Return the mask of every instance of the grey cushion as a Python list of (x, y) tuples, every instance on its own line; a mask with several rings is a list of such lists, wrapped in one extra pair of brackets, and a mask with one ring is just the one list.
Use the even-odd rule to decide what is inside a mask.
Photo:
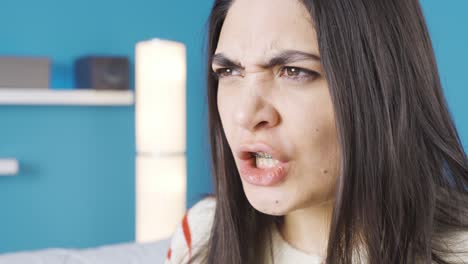
[(170, 245), (170, 239), (150, 243), (142, 244), (131, 243), (111, 245), (94, 248), (78, 250), (79, 249), (49, 249), (36, 251), (12, 253), (0, 255), (0, 264), (151, 264), (163, 263), (165, 259), (167, 251)]

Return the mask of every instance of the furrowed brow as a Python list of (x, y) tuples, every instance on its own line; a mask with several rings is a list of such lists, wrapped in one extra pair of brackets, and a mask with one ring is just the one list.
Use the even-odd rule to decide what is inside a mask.
[(232, 68), (237, 69), (241, 69), (243, 68), (241, 64), (241, 63), (238, 62), (231, 59), (230, 59), (222, 53), (219, 53), (214, 55), (212, 60), (212, 64), (217, 65), (221, 67)]
[[(293, 50), (284, 50), (269, 60), (266, 64), (260, 67), (267, 68), (271, 68), (275, 66), (284, 65), (295, 62), (307, 60), (311, 60), (320, 62), (320, 58), (318, 55), (301, 51)], [(213, 56), (212, 63), (213, 65), (217, 65), (221, 67), (231, 68), (236, 69), (243, 69), (242, 63), (232, 60), (222, 53), (218, 53)]]
[(265, 68), (269, 68), (280, 65), (284, 65), (295, 62), (307, 60), (312, 60), (320, 62), (320, 58), (318, 55), (301, 51), (293, 50), (286, 50), (281, 52), (277, 55), (270, 59), (266, 65), (264, 65)]

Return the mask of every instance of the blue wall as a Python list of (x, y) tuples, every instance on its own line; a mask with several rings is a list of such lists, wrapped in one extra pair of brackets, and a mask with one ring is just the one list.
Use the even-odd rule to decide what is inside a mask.
[[(40, 107), (0, 106), (0, 158), (15, 157), (21, 162), (21, 173), (16, 177), (0, 177), (0, 252), (35, 249), (47, 247), (86, 247), (119, 242), (132, 241), (134, 237), (134, 187), (134, 107)], [(73, 1), (51, 0), (3, 0), (0, 9), (0, 55), (49, 56), (53, 62), (52, 87), (58, 89), (69, 89), (73, 87), (73, 62), (77, 57), (88, 54), (129, 56), (133, 62), (135, 42), (156, 37), (181, 41), (187, 45), (188, 69), (187, 103), (188, 133), (187, 143), (188, 169), (188, 207), (195, 203), (201, 194), (210, 191), (210, 178), (205, 116), (206, 112), (203, 76), (202, 47), (205, 29), (205, 24), (212, 1), (111, 0), (101, 1), (87, 0)]]
[(2, 125), (0, 132), (0, 157), (16, 157), (20, 162), (20, 174), (16, 177), (0, 177), (0, 252), (56, 246), (73, 247), (82, 247), (133, 240), (134, 228), (134, 147), (133, 110), (129, 107), (93, 107), (89, 108), (75, 107), (10, 107), (2, 106), (0, 110), (0, 118)]
[[(0, 157), (17, 157), (21, 163), (20, 176), (10, 178), (0, 177), (0, 252), (51, 247), (85, 247), (134, 240), (134, 111), (133, 107), (34, 107), (0, 106)], [(113, 0), (99, 1), (86, 0), (76, 1), (46, 0), (3, 0), (0, 9), (0, 54), (17, 55), (50, 56), (54, 63), (52, 84), (54, 88), (73, 88), (72, 64), (75, 58), (84, 54), (127, 55), (133, 60), (134, 44), (138, 41), (155, 37), (177, 40), (186, 43), (188, 54), (187, 120), (188, 130), (187, 146), (188, 166), (188, 207), (197, 201), (201, 194), (211, 191), (206, 124), (206, 104), (203, 77), (202, 45), (205, 32), (204, 26), (212, 1)], [(463, 11), (468, 10), (468, 2), (464, 0), (443, 1), (431, 0), (422, 0), (434, 44), (446, 95), (465, 147), (468, 147), (468, 88), (468, 36), (466, 28), (468, 20)]]
[(468, 151), (468, 27), (468, 17), (465, 15), (468, 10), (468, 1), (464, 0), (443, 1), (433, 0), (421, 0), (435, 51), (445, 95), (447, 99), (450, 109), (458, 129), (465, 151)]

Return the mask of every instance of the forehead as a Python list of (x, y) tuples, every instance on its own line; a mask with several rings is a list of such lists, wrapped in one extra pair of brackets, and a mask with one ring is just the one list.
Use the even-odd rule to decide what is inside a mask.
[(235, 0), (229, 11), (223, 25), (217, 47), (216, 53), (223, 53), (230, 57), (244, 62), (251, 61), (262, 60), (274, 53), (281, 50), (298, 50), (312, 53), (319, 54), (315, 29), (314, 29), (310, 15), (304, 5), (297, 0)]

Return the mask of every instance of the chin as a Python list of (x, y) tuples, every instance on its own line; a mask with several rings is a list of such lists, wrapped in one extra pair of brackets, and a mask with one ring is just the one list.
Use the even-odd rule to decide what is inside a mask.
[(295, 207), (294, 199), (296, 193), (292, 191), (287, 191), (282, 185), (276, 186), (271, 186), (267, 187), (259, 186), (252, 185), (246, 182), (242, 181), (244, 191), (247, 198), (250, 204), (258, 211), (265, 214), (277, 216), (282, 216), (287, 214), (292, 211)]

